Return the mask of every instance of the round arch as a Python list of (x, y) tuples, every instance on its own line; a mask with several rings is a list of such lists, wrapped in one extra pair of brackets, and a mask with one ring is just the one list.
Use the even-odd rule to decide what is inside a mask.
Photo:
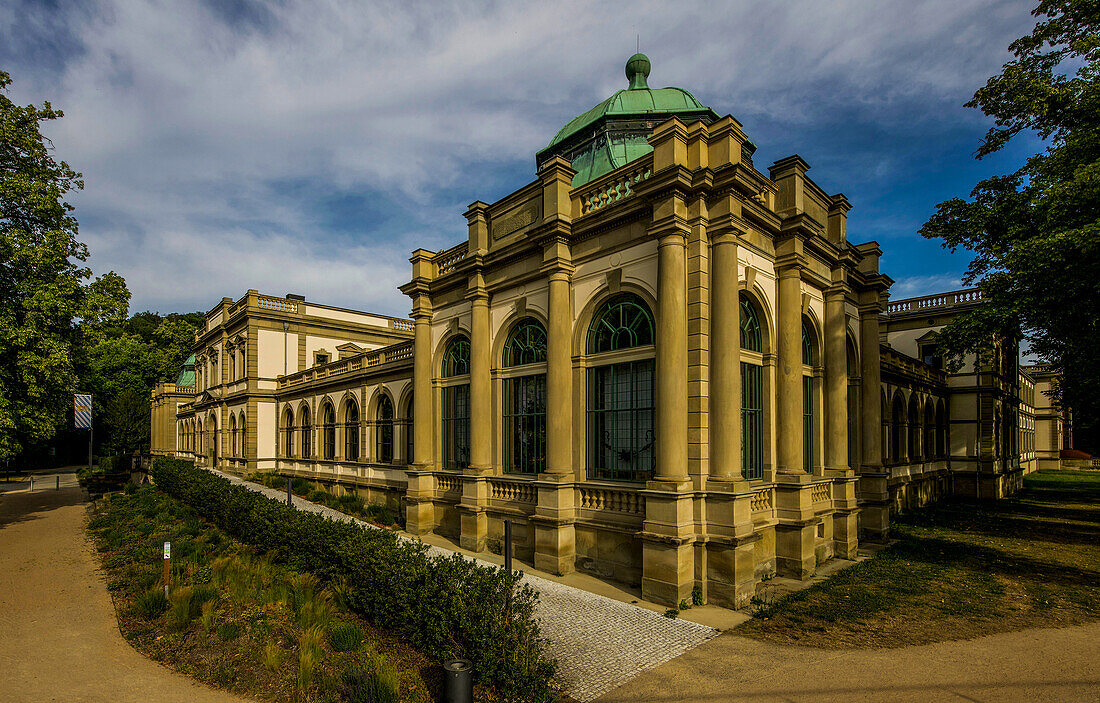
[(643, 286), (624, 282), (620, 286), (618, 291), (612, 292), (606, 285), (595, 292), (584, 305), (575, 320), (572, 343), (572, 355), (587, 355), (587, 342), (588, 332), (596, 313), (605, 302), (617, 295), (626, 293), (638, 296), (645, 303), (656, 323), (656, 313), (657, 307), (655, 294)]

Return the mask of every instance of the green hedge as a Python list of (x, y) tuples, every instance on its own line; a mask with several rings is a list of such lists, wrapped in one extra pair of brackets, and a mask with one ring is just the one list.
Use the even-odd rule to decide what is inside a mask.
[(399, 539), (393, 531), (367, 528), (293, 508), (178, 459), (157, 458), (150, 472), (159, 489), (194, 507), (202, 515), (237, 538), (264, 551), (272, 551), (298, 569), (310, 571), (325, 579), (344, 579), (350, 592), (349, 605), (374, 624), (400, 632), (425, 654), (440, 659), (458, 655), (472, 660), (476, 680), (493, 686), (513, 700), (551, 700), (549, 683), (555, 665), (541, 653), (538, 626), (533, 615), (538, 593), (501, 569), (480, 565), (457, 554), (447, 557), (428, 556), (422, 543)]

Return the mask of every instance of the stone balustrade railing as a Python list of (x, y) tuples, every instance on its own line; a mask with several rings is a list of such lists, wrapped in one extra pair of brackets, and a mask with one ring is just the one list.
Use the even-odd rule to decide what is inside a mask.
[(436, 265), (436, 269), (437, 275), (442, 275), (451, 271), (468, 256), (469, 242), (464, 242), (449, 249), (444, 250), (437, 253), (433, 260)]
[(314, 380), (326, 378), (363, 369), (382, 365), (388, 363), (411, 359), (413, 355), (413, 341), (405, 341), (379, 349), (362, 353), (348, 358), (318, 365), (302, 371), (278, 378), (278, 384), (280, 388), (298, 385)]
[(460, 494), (462, 489), (461, 478), (460, 476), (437, 474), (435, 477), (435, 488), (437, 495), (441, 495), (449, 493), (454, 494)]
[(263, 309), (285, 312), (298, 313), (298, 303), (295, 301), (259, 295), (257, 297), (257, 306)]
[(830, 501), (830, 482), (812, 484), (811, 491), (811, 499), (813, 503), (820, 503)]
[(650, 177), (652, 173), (652, 155), (637, 160), (598, 179), (587, 185), (574, 196), (578, 202), (574, 210), (578, 217), (585, 215), (628, 198), (634, 194), (634, 186)]
[(534, 504), (537, 500), (537, 490), (531, 482), (523, 480), (494, 478), (489, 479), (490, 497), (494, 500)]
[(974, 288), (947, 293), (899, 300), (888, 304), (886, 310), (890, 314), (948, 308), (963, 304), (973, 304), (982, 300), (982, 293), (980, 289)]
[(766, 488), (757, 491), (753, 494), (750, 500), (751, 511), (755, 513), (758, 512), (770, 511), (773, 507), (774, 503), (774, 488)]
[(646, 508), (645, 496), (639, 494), (637, 490), (586, 486), (580, 486), (578, 506), (583, 509), (598, 511), (615, 512), (644, 517)]

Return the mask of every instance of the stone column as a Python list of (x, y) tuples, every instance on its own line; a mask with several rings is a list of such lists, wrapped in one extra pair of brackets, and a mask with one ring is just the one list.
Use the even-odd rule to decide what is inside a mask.
[(751, 512), (751, 488), (741, 475), (741, 392), (739, 302), (737, 230), (725, 229), (711, 234), (712, 288), (710, 311), (710, 474), (707, 486), (708, 541), (706, 546), (707, 602), (734, 608), (742, 607), (753, 596), (755, 571), (754, 544), (759, 538), (753, 531)]
[(486, 478), (492, 471), (491, 443), (492, 431), (492, 389), (490, 371), (491, 343), (489, 315), (489, 300), (482, 275), (476, 272), (470, 279), (468, 298), (471, 302), (470, 417), (470, 463), (464, 474), (461, 502), (458, 507), (460, 514), (460, 544), (463, 548), (478, 552), (485, 551), (488, 533), (488, 517), (486, 510), (488, 499), (488, 484)]
[(538, 477), (536, 484), (538, 492), (536, 511), (532, 518), (535, 531), (535, 567), (560, 575), (575, 571), (576, 552), (574, 522), (575, 517), (572, 419), (573, 415), (572, 386), (572, 313), (570, 301), (570, 267), (553, 267), (549, 272), (546, 411), (547, 439), (547, 471)]
[(712, 280), (710, 367), (710, 478), (719, 481), (735, 481), (741, 478), (741, 392), (738, 265), (738, 250), (736, 233), (724, 232), (712, 238), (713, 275)]
[(859, 471), (859, 498), (862, 511), (860, 527), (865, 537), (872, 539), (885, 539), (888, 533), (890, 504), (887, 473), (883, 465), (881, 434), (882, 430), (880, 346), (879, 318), (882, 308), (879, 291), (872, 290), (862, 296), (860, 308), (861, 364), (861, 453)]
[[(659, 233), (656, 327), (656, 469), (654, 479), (648, 483), (646, 517), (643, 527), (643, 598), (672, 606), (689, 596), (694, 582), (692, 505), (688, 475), (688, 385), (686, 248), (685, 233), (672, 224)], [(670, 199), (671, 210), (683, 209), (683, 201), (675, 197)]]
[(815, 515), (812, 500), (811, 482), (814, 477), (803, 469), (802, 347), (801, 266), (795, 263), (780, 269), (778, 287), (777, 342), (777, 442), (776, 503), (779, 522), (776, 526), (776, 567), (781, 575), (804, 579), (812, 576), (816, 568), (816, 527), (820, 521)]
[(825, 473), (832, 478), (833, 524), (833, 553), (844, 558), (853, 558), (858, 545), (858, 509), (856, 499), (856, 480), (853, 469), (848, 465), (848, 387), (846, 321), (845, 305), (846, 299), (846, 286), (839, 282), (826, 291), (824, 337), (825, 386), (824, 390), (825, 430)]
[[(432, 307), (428, 295), (422, 292), (414, 297), (413, 421), (407, 431), (413, 432), (413, 456), (408, 460), (406, 500), (406, 528), (408, 532), (419, 535), (431, 532), (435, 527), (433, 499), (435, 490), (435, 478), (432, 472), (435, 468), (434, 451), (434, 422), (432, 387), (433, 370), (431, 334)], [(361, 455), (367, 457), (367, 448), (364, 441), (361, 445)], [(366, 420), (365, 407), (362, 419)]]

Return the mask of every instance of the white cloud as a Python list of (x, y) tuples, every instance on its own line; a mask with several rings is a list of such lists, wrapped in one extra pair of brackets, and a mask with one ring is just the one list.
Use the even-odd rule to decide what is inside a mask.
[(962, 276), (955, 274), (933, 274), (931, 275), (903, 277), (895, 281), (890, 290), (890, 299), (897, 300), (936, 294), (960, 289), (962, 285)]
[[(654, 66), (650, 84), (685, 86), (720, 113), (731, 112), (758, 126), (762, 152), (779, 157), (798, 150), (797, 129), (853, 115), (903, 133), (915, 122), (969, 119), (958, 105), (1004, 61), (1007, 42), (1030, 28), (1029, 2), (888, 2), (688, 3), (637, 2), (628, 9), (610, 3), (376, 2), (325, 0), (216, 6), (196, 2), (104, 0), (76, 11), (40, 10), (28, 22), (50, 25), (79, 45), (56, 72), (1, 54), (24, 102), (49, 99), (67, 112), (64, 121), (49, 128), (60, 155), (85, 174), (87, 190), (74, 198), (96, 270), (117, 269), (134, 291), (134, 309), (206, 308), (249, 287), (276, 293), (296, 289), (321, 302), (398, 312), (409, 304), (393, 286), (408, 277), (407, 253), (416, 246), (441, 247), (464, 236), (463, 204), (485, 198), (486, 174), (522, 164), (533, 178), (533, 156), (565, 121), (626, 84), (621, 69), (639, 34)], [(402, 204), (400, 225), (355, 220), (333, 234), (314, 199), (288, 197), (288, 183), (308, 183), (313, 191), (349, 192)], [(873, 160), (871, 178), (891, 177), (903, 169), (887, 156)], [(843, 183), (864, 167), (857, 163), (828, 180)], [(225, 7), (252, 8), (231, 21)]]

